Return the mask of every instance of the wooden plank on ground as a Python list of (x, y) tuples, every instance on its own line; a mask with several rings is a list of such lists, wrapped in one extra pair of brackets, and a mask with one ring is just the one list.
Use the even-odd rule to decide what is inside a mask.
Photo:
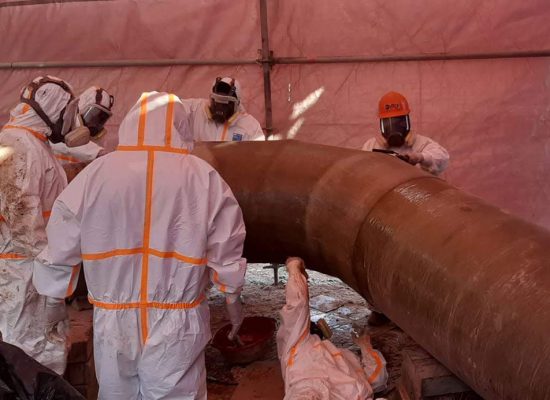
[(420, 347), (418, 346), (403, 349), (403, 361), (401, 369), (401, 376), (399, 384), (398, 384), (402, 399), (419, 400), (426, 400), (477, 399), (481, 399), (474, 391), (428, 353)]

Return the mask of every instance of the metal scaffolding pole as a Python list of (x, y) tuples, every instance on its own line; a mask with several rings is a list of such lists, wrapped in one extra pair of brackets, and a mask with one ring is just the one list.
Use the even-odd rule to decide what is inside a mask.
[[(509, 58), (535, 58), (550, 57), (550, 50), (532, 51), (522, 51), (490, 53), (456, 54), (433, 54), (402, 56), (383, 56), (377, 57), (365, 56), (357, 57), (353, 56), (349, 57), (272, 57), (268, 39), (267, 26), (262, 24), (262, 57), (256, 60), (248, 59), (204, 60), (181, 59), (133, 60), (80, 61), (25, 61), (0, 63), (0, 70), (7, 69), (54, 68), (96, 68), (147, 67), (158, 67), (180, 65), (198, 66), (213, 65), (246, 65), (261, 64), (264, 69), (264, 77), (270, 76), (270, 66), (275, 65), (304, 64), (336, 64), (359, 63), (402, 62), (427, 61), (450, 61), (504, 59)], [(263, 5), (266, 0), (260, 0)], [(267, 25), (267, 13), (265, 17)], [(270, 89), (270, 82), (267, 81)]]
[(267, 12), (267, 4), (266, 0), (260, 0), (260, 12), (261, 34), (262, 47), (261, 52), (261, 61), (263, 72), (264, 92), (265, 114), (265, 123), (266, 137), (270, 136), (273, 130), (272, 125), (272, 110), (271, 87), (270, 73), (272, 62), (272, 56), (269, 47), (268, 21)]
[[(246, 65), (261, 64), (264, 69), (264, 77), (270, 77), (270, 66), (275, 65), (306, 64), (371, 63), (394, 62), (441, 61), (452, 60), (456, 61), (465, 60), (505, 59), (522, 58), (539, 58), (550, 57), (550, 50), (536, 51), (459, 54), (441, 54), (394, 56), (382, 56), (376, 57), (364, 56), (296, 57), (273, 57), (269, 48), (267, 26), (262, 24), (262, 57), (258, 59), (221, 59), (217, 60), (177, 59), (131, 60), (73, 61), (34, 61), (12, 62), (0, 62), (0, 70), (10, 69), (53, 68), (85, 68), (108, 67), (144, 67), (179, 66)], [(265, 93), (270, 93), (270, 81), (268, 81)], [(259, 0), (264, 4), (266, 0)], [(265, 22), (267, 25), (267, 14)]]
[(327, 64), (350, 63), (370, 63), (393, 62), (437, 61), (456, 60), (477, 60), (496, 59), (519, 58), (531, 58), (550, 57), (550, 50), (542, 50), (540, 51), (525, 51), (503, 52), (459, 54), (447, 54), (441, 53), (417, 55), (376, 56), (350, 56), (302, 57), (277, 57), (272, 59), (272, 64)]
[(257, 64), (259, 60), (245, 59), (231, 59), (209, 60), (185, 59), (167, 59), (143, 60), (111, 60), (89, 61), (36, 61), (22, 62), (0, 63), (0, 70), (5, 69), (64, 68), (77, 68), (118, 67), (150, 67), (173, 66), (202, 66), (225, 65), (250, 65)]

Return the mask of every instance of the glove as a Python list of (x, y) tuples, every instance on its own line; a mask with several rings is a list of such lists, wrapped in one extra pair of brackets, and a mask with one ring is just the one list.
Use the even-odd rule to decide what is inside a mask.
[(291, 276), (299, 273), (303, 274), (307, 280), (309, 277), (306, 271), (304, 262), (301, 258), (297, 257), (289, 257), (286, 261), (286, 265), (287, 271), (290, 277)]
[(417, 152), (412, 152), (406, 155), (406, 161), (412, 165), (415, 165), (424, 161), (424, 158), (422, 154)]
[(232, 341), (235, 339), (238, 332), (244, 319), (243, 315), (242, 304), (239, 293), (235, 293), (231, 294), (226, 294), (226, 308), (228, 315), (230, 321), (232, 325), (232, 329), (228, 335), (228, 339)]
[(46, 300), (45, 314), (46, 320), (45, 335), (47, 340), (51, 342), (64, 342), (66, 337), (67, 323), (68, 316), (64, 300), (51, 297), (47, 297)]

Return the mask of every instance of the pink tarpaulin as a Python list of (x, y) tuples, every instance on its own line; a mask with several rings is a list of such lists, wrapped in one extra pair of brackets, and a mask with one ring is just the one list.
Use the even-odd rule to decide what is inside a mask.
[[(550, 168), (550, 57), (517, 57), (518, 53), (550, 51), (550, 4), (545, 0), (526, 1), (467, 1), (427, 0), (416, 2), (405, 0), (384, 1), (268, 0), (269, 41), (274, 57), (373, 57), (447, 55), (464, 56), (489, 53), (480, 59), (354, 63), (274, 65), (271, 70), (274, 136), (278, 138), (294, 138), (305, 141), (359, 149), (366, 139), (378, 133), (377, 103), (380, 96), (391, 89), (406, 94), (412, 109), (411, 119), (414, 131), (433, 138), (446, 147), (451, 155), (451, 163), (444, 177), (452, 183), (534, 223), (550, 228), (550, 213), (545, 211), (550, 195), (548, 180)], [(115, 114), (108, 127), (113, 131), (143, 90), (170, 90), (182, 97), (206, 97), (215, 76), (232, 75), (241, 80), (244, 106), (265, 126), (262, 66), (251, 63), (260, 57), (261, 41), (259, 0), (230, 1), (130, 0), (47, 3), (38, 5), (27, 1), (0, 2), (0, 64), (31, 61), (46, 62), (183, 59), (202, 60), (242, 60), (242, 65), (12, 69), (5, 65), (0, 70), (0, 123), (5, 123), (10, 108), (16, 103), (20, 88), (36, 75), (48, 73), (67, 79), (78, 92), (93, 84), (104, 86), (116, 96)]]

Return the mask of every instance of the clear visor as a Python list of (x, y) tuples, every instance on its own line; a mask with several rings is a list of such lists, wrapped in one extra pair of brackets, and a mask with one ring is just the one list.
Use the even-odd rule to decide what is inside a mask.
[(408, 134), (410, 127), (408, 116), (399, 116), (397, 117), (385, 118), (380, 120), (381, 126), (381, 130), (383, 137), (388, 138), (392, 134), (398, 133), (404, 135)]
[(93, 134), (94, 130), (98, 134), (103, 128), (108, 119), (111, 117), (112, 113), (111, 111), (101, 105), (93, 104), (86, 109), (82, 115), (83, 124), (90, 129)]
[(231, 96), (222, 95), (214, 93), (211, 93), (210, 97), (212, 101), (222, 104), (228, 104), (232, 103), (236, 105), (238, 105), (238, 101), (235, 97)]

